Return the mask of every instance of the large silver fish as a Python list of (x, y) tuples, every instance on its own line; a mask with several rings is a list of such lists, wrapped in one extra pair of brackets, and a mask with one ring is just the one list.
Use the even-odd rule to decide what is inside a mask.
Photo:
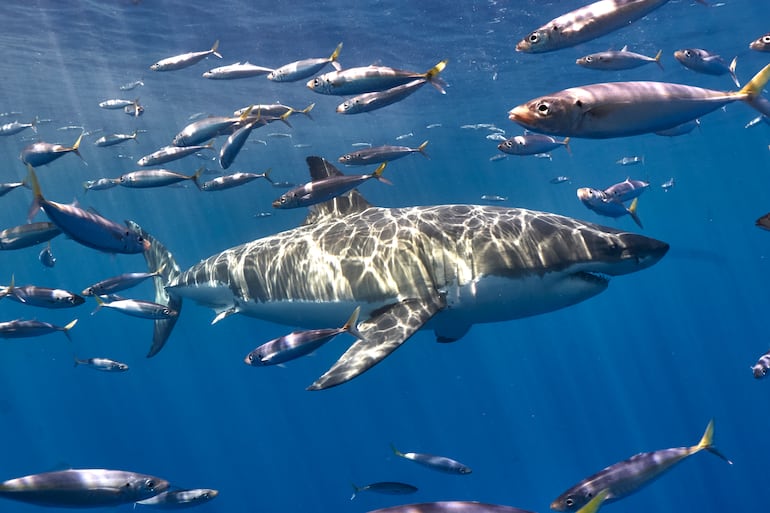
[(161, 60), (151, 65), (150, 69), (154, 71), (169, 71), (182, 69), (190, 66), (200, 61), (210, 55), (213, 55), (221, 59), (222, 55), (218, 53), (219, 40), (217, 40), (209, 50), (197, 52), (191, 52), (170, 57)]
[[(545, 313), (579, 303), (607, 289), (609, 277), (631, 273), (653, 266), (666, 254), (669, 245), (654, 239), (554, 214), (521, 209), (468, 205), (447, 205), (400, 208), (375, 208), (355, 191), (315, 206), (302, 226), (222, 251), (181, 272), (170, 252), (144, 231), (139, 232), (153, 241), (145, 254), (150, 271), (163, 267), (163, 280), (156, 279), (156, 302), (173, 301), (178, 305), (187, 297), (220, 312), (239, 313), (286, 325), (313, 328), (328, 323), (328, 319), (343, 318), (360, 304), (362, 321), (357, 328), (364, 339), (355, 342), (329, 371), (309, 388), (316, 390), (338, 385), (359, 375), (388, 356), (421, 328), (434, 329), (439, 341), (449, 342), (462, 338), (473, 324), (503, 321)], [(307, 157), (312, 179), (317, 180), (340, 173), (332, 164), (319, 157)], [(170, 324), (157, 324), (153, 347), (156, 353), (170, 334)]]
[(104, 507), (131, 503), (152, 497), (168, 489), (169, 485), (168, 481), (149, 475), (117, 470), (95, 469), (69, 469), (65, 470), (31, 475), (10, 480), (0, 483), (0, 497), (16, 500), (41, 506), (79, 508)]
[(629, 82), (601, 83), (572, 88), (534, 99), (516, 107), (509, 112), (510, 119), (528, 129), (545, 134), (587, 138), (605, 138), (629, 136), (666, 130), (691, 121), (734, 101), (744, 101), (764, 114), (768, 109), (766, 100), (759, 95), (770, 78), (770, 65), (767, 65), (741, 90), (725, 92), (678, 84), (655, 82)]
[(599, 37), (624, 27), (641, 18), (668, 2), (668, 0), (600, 0), (555, 18), (529, 34), (516, 45), (516, 51), (531, 53), (541, 53), (553, 51), (573, 46)]
[(628, 459), (612, 465), (593, 475), (586, 478), (563, 493), (551, 503), (551, 509), (559, 511), (576, 511), (588, 503), (602, 491), (607, 489), (606, 502), (615, 501), (636, 491), (660, 476), (681, 461), (703, 450), (707, 450), (731, 464), (713, 445), (714, 424), (712, 419), (708, 424), (704, 433), (698, 444), (688, 447), (678, 447), (637, 454)]

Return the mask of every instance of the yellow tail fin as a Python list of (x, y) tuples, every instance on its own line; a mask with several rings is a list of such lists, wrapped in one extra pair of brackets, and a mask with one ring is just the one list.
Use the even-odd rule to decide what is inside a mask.
[(576, 513), (596, 513), (600, 508), (606, 499), (609, 493), (609, 489), (602, 489), (597, 495), (581, 508)]
[(751, 99), (760, 95), (770, 78), (770, 63), (761, 70), (743, 87), (735, 94), (744, 95)]
[(692, 453), (698, 452), (702, 450), (706, 450), (727, 462), (728, 464), (732, 464), (732, 461), (727, 458), (720, 452), (716, 448), (713, 443), (714, 433), (714, 421), (712, 418), (707, 426), (701, 439), (698, 444), (692, 447)]

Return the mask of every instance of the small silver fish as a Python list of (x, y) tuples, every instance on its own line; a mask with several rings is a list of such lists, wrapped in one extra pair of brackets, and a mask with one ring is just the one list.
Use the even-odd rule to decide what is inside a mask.
[(165, 491), (153, 497), (136, 502), (135, 504), (152, 507), (160, 509), (179, 509), (203, 504), (216, 498), (219, 492), (214, 489), (180, 489), (182, 490)]
[[(66, 337), (71, 340), (69, 332), (76, 324), (79, 320), (75, 319), (64, 326), (58, 326), (48, 323), (42, 321), (17, 319), (5, 322), (0, 322), (0, 338), (22, 338), (39, 336), (57, 332), (63, 332)], [(0, 496), (2, 496), (2, 483), (0, 483)]]
[(97, 307), (92, 314), (104, 307), (110, 308), (130, 316), (148, 319), (170, 319), (178, 316), (178, 312), (168, 306), (148, 301), (132, 299), (118, 299), (106, 302), (99, 296), (93, 296), (97, 303)]
[(48, 241), (62, 233), (62, 230), (53, 223), (49, 222), (38, 222), (25, 224), (0, 231), (0, 250), (15, 250), (33, 246)]
[(395, 455), (415, 462), (432, 469), (446, 473), (455, 474), (466, 475), (472, 472), (471, 468), (453, 459), (442, 456), (436, 456), (428, 454), (416, 453), (412, 452), (404, 453), (400, 452), (395, 446), (391, 444), (391, 449)]
[(508, 197), (506, 197), (498, 195), (490, 195), (486, 194), (481, 196), (481, 199), (485, 201), (499, 202), (503, 202), (508, 200)]
[(552, 184), (559, 184), (569, 182), (570, 178), (567, 176), (557, 176), (553, 178), (548, 181)]
[(615, 163), (622, 166), (627, 166), (631, 165), (644, 164), (644, 156), (625, 156), (615, 162)]
[(40, 141), (29, 145), (24, 148), (20, 154), (20, 158), (23, 163), (34, 167), (38, 167), (49, 163), (70, 152), (74, 153), (83, 159), (78, 150), (83, 134), (81, 134), (72, 146), (68, 147), (60, 144), (54, 144)]
[(111, 99), (103, 101), (99, 103), (99, 107), (105, 109), (109, 109), (113, 110), (122, 109), (130, 105), (138, 105), (139, 100), (138, 98), (133, 100), (117, 99)]
[(144, 156), (137, 161), (137, 165), (142, 167), (162, 164), (188, 156), (202, 150), (213, 150), (213, 141), (204, 146), (196, 145), (180, 147), (174, 146), (165, 146), (154, 152)]
[(105, 135), (97, 139), (94, 143), (97, 146), (102, 147), (106, 147), (116, 145), (129, 140), (133, 140), (136, 141), (139, 131), (134, 129), (134, 132), (130, 134), (122, 134), (118, 133)]
[(342, 69), (337, 61), (343, 45), (339, 43), (331, 55), (326, 58), (312, 58), (293, 62), (280, 67), (271, 72), (266, 76), (269, 80), (277, 82), (291, 82), (303, 79), (313, 75), (325, 66), (330, 63), (338, 70)]
[(74, 361), (74, 366), (77, 367), (82, 365), (92, 369), (104, 372), (123, 372), (129, 370), (129, 368), (127, 364), (106, 358), (99, 358), (99, 357), (84, 359), (79, 359), (75, 356)]
[(118, 88), (122, 91), (128, 91), (145, 85), (142, 79), (139, 80), (137, 80), (123, 84)]
[(403, 140), (413, 136), (415, 135), (411, 132), (396, 136), (395, 139), (396, 140)]
[(426, 129), (433, 129), (442, 127), (442, 124), (440, 123), (434, 123), (426, 125)]
[(737, 56), (733, 59), (729, 65), (718, 55), (710, 52), (704, 49), (694, 48), (675, 50), (674, 55), (677, 61), (687, 68), (697, 72), (712, 75), (720, 75), (729, 74), (737, 87), (741, 87), (740, 83), (735, 73), (737, 62)]
[(354, 484), (352, 484), (354, 491), (349, 500), (354, 500), (359, 493), (364, 492), (373, 492), (390, 495), (402, 495), (414, 493), (418, 491), (418, 488), (409, 484), (398, 482), (376, 482), (359, 487)]
[(619, 51), (610, 51), (600, 52), (584, 56), (576, 60), (576, 64), (588, 69), (601, 70), (624, 70), (636, 68), (649, 63), (654, 62), (663, 70), (663, 65), (659, 62), (662, 55), (662, 50), (659, 51), (654, 58), (628, 51), (626, 45)]
[(490, 162), (495, 162), (507, 159), (507, 155), (503, 154), (498, 154), (491, 156), (489, 159)]
[(272, 203), (273, 208), (286, 209), (304, 207), (327, 201), (359, 186), (370, 179), (374, 179), (387, 184), (391, 184), (389, 180), (385, 179), (382, 175), (387, 163), (383, 162), (373, 173), (358, 175), (345, 175), (335, 169), (337, 173), (322, 179), (314, 180), (291, 190), (282, 195)]
[(247, 62), (243, 63), (240, 62), (230, 65), (214, 68), (203, 73), (203, 78), (215, 80), (229, 80), (247, 78), (267, 74), (275, 71), (271, 68), (268, 68), (251, 64)]
[(190, 66), (200, 61), (210, 55), (213, 55), (221, 59), (222, 55), (218, 53), (219, 40), (217, 40), (208, 51), (191, 52), (170, 57), (161, 60), (151, 65), (150, 69), (154, 71), (169, 71), (182, 69)]
[(42, 265), (49, 268), (53, 268), (55, 266), (56, 260), (51, 250), (50, 241), (47, 246), (40, 251), (38, 258)]
[(100, 296), (113, 294), (136, 286), (148, 279), (160, 275), (162, 269), (151, 272), (126, 273), (100, 281), (84, 289), (81, 294), (85, 296)]
[(83, 187), (86, 192), (90, 190), (104, 190), (112, 188), (117, 186), (119, 182), (119, 179), (111, 178), (101, 178), (94, 180), (88, 180), (83, 182)]

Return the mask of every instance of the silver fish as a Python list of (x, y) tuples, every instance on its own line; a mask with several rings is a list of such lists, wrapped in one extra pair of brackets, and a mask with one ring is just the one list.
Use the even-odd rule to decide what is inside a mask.
[(337, 60), (342, 48), (342, 43), (339, 43), (333, 53), (328, 58), (312, 58), (293, 62), (280, 67), (270, 72), (267, 76), (269, 80), (277, 82), (291, 82), (307, 78), (322, 69), (327, 64), (331, 63), (338, 71), (342, 67), (338, 64)]
[(134, 132), (130, 134), (122, 134), (118, 133), (105, 135), (97, 139), (94, 143), (97, 146), (102, 147), (106, 147), (115, 145), (119, 144), (128, 140), (132, 140), (136, 141), (139, 130), (134, 130)]
[(17, 188), (22, 186), (26, 186), (26, 182), (14, 182), (12, 183), (0, 183), (0, 197), (1, 197), (13, 190)]
[(428, 82), (424, 79), (419, 79), (412, 82), (382, 91), (361, 94), (343, 102), (337, 106), (336, 112), (340, 114), (355, 114), (372, 111), (392, 104), (402, 100), (415, 92)]
[(738, 91), (724, 92), (677, 84), (653, 82), (624, 82), (595, 84), (568, 89), (532, 100), (516, 107), (509, 112), (510, 119), (528, 129), (552, 135), (591, 138), (605, 138), (629, 136), (669, 129), (700, 117), (723, 106), (736, 101), (744, 101), (761, 112), (764, 107), (760, 93), (770, 78), (770, 65), (766, 65), (746, 86)]
[(568, 137), (560, 141), (550, 136), (539, 134), (525, 134), (515, 136), (503, 141), (497, 146), (499, 150), (507, 154), (522, 156), (541, 154), (563, 146), (569, 151), (569, 144), (570, 138)]
[(707, 450), (731, 464), (713, 445), (714, 424), (712, 419), (708, 424), (704, 433), (698, 444), (688, 447), (679, 447), (637, 454), (628, 459), (612, 465), (593, 475), (586, 478), (563, 493), (551, 503), (551, 509), (558, 511), (576, 511), (585, 505), (602, 490), (609, 490), (606, 499), (607, 503), (617, 500), (634, 492), (661, 475), (679, 462), (703, 450)]
[(481, 196), (481, 199), (485, 201), (498, 202), (503, 202), (508, 200), (508, 197), (506, 197), (498, 195), (492, 195), (486, 194)]
[[(266, 342), (247, 354), (244, 361), (248, 366), (261, 366), (278, 365), (311, 353), (340, 334), (347, 332), (359, 339), (362, 338), (356, 328), (360, 307), (357, 307), (343, 326), (336, 328), (317, 329), (296, 331), (284, 336)], [(218, 316), (212, 323), (217, 322), (222, 317)]]
[(616, 164), (623, 166), (636, 165), (640, 164), (644, 164), (644, 156), (626, 156), (616, 161)]
[(588, 69), (601, 70), (624, 70), (636, 68), (653, 62), (663, 69), (660, 59), (662, 55), (662, 50), (658, 51), (655, 57), (649, 57), (642, 54), (631, 52), (627, 50), (627, 46), (625, 46), (619, 51), (606, 51), (587, 55), (576, 60), (576, 64)]
[(247, 78), (267, 74), (275, 71), (271, 68), (268, 68), (251, 64), (247, 62), (239, 63), (214, 68), (202, 74), (203, 78), (215, 80), (229, 80)]
[(770, 351), (761, 356), (758, 360), (756, 364), (752, 366), (752, 370), (753, 374), (756, 379), (760, 379), (764, 378), (767, 374), (770, 367)]
[(737, 56), (733, 59), (729, 65), (718, 55), (712, 53), (704, 49), (694, 48), (675, 50), (674, 55), (677, 61), (687, 68), (697, 72), (712, 75), (720, 75), (729, 74), (737, 87), (741, 87), (735, 72), (737, 61)]
[(432, 469), (446, 473), (464, 475), (472, 473), (471, 468), (457, 461), (447, 457), (412, 452), (404, 453), (400, 452), (394, 445), (390, 446), (395, 455), (415, 462)]
[(38, 222), (34, 223), (29, 223), (0, 231), (0, 250), (11, 250), (20, 249), (33, 246), (48, 241), (62, 233), (62, 230), (53, 223), (49, 222)]
[(411, 494), (417, 492), (418, 488), (410, 484), (398, 482), (377, 482), (358, 487), (357, 485), (352, 484), (354, 491), (349, 500), (354, 500), (359, 493), (364, 492), (372, 492), (389, 495), (400, 495)]
[(325, 202), (357, 187), (372, 178), (387, 184), (392, 184), (381, 176), (387, 164), (383, 162), (372, 174), (352, 175), (335, 174), (326, 178), (314, 180), (287, 192), (271, 203), (274, 208), (285, 209), (304, 207)]
[(244, 122), (251, 113), (254, 106), (249, 106), (233, 117), (217, 116), (212, 116), (197, 120), (187, 125), (172, 139), (172, 146), (184, 147), (197, 145), (221, 135), (225, 134), (227, 130), (233, 126)]
[(150, 69), (154, 71), (169, 71), (182, 69), (190, 66), (200, 61), (210, 55), (213, 55), (221, 59), (223, 57), (218, 52), (219, 41), (217, 40), (209, 50), (197, 52), (191, 52), (170, 57), (161, 60), (151, 65)]
[(81, 366), (85, 366), (91, 369), (106, 372), (123, 372), (129, 370), (129, 368), (127, 364), (106, 358), (101, 358), (97, 357), (85, 359), (79, 359), (74, 357), (75, 367)]
[(37, 125), (38, 121), (36, 117), (32, 122), (28, 123), (21, 123), (17, 121), (0, 125), (0, 136), (8, 136), (16, 134), (28, 128), (32, 128), (32, 130), (37, 134)]
[(163, 492), (153, 497), (136, 502), (136, 504), (162, 509), (177, 509), (195, 506), (208, 502), (214, 499), (219, 493), (216, 489), (186, 489)]
[(630, 215), (636, 224), (641, 228), (643, 228), (641, 221), (637, 214), (638, 198), (634, 198), (630, 206), (626, 207), (623, 203), (609, 196), (605, 191), (586, 187), (577, 189), (577, 197), (586, 207), (601, 215), (615, 218)]
[(161, 270), (151, 272), (126, 273), (100, 281), (84, 289), (81, 294), (85, 296), (100, 296), (112, 294), (131, 288), (138, 285), (148, 279), (160, 275)]
[(531, 53), (543, 53), (570, 47), (599, 37), (624, 27), (637, 20), (665, 4), (669, 0), (600, 0), (564, 14), (548, 22), (528, 35), (516, 44), (516, 51)]
[(671, 189), (675, 186), (675, 181), (673, 177), (672, 177), (660, 185), (662, 186), (660, 187), (666, 192)]
[(50, 241), (47, 246), (42, 249), (38, 256), (38, 258), (42, 265), (49, 268), (53, 268), (55, 266), (56, 260), (51, 250)]
[(213, 141), (208, 144), (203, 146), (195, 145), (181, 147), (175, 146), (165, 146), (154, 152), (142, 157), (136, 164), (143, 167), (161, 164), (180, 159), (186, 156), (193, 154), (202, 150), (213, 150)]
[(424, 150), (428, 143), (427, 140), (415, 148), (400, 146), (384, 146), (372, 147), (345, 154), (337, 159), (339, 162), (349, 165), (357, 165), (378, 164), (383, 162), (390, 161), (415, 153), (420, 153), (427, 158), (428, 156)]
[(148, 319), (168, 319), (177, 317), (178, 312), (165, 305), (142, 300), (130, 299), (117, 299), (109, 301), (105, 301), (99, 296), (94, 296), (97, 303), (97, 307), (92, 314), (103, 308), (110, 308), (130, 316)]
[(70, 469), (31, 475), (10, 480), (0, 483), (0, 497), (33, 504), (40, 506), (82, 508), (115, 506), (122, 504), (128, 504), (154, 496), (168, 489), (169, 485), (168, 481), (149, 475), (126, 471), (99, 469)]
[(110, 253), (123, 253), (130, 254), (143, 252), (149, 247), (147, 241), (132, 230), (107, 219), (95, 213), (84, 210), (73, 205), (67, 205), (47, 200), (42, 196), (37, 178), (32, 167), (28, 165), (29, 173), (29, 179), (33, 187), (34, 197), (33, 203), (30, 209), (30, 219), (41, 207), (57, 227), (71, 238), (81, 244), (91, 248)]
[(103, 101), (99, 103), (99, 107), (112, 110), (123, 109), (130, 105), (138, 105), (139, 100), (138, 98), (133, 100), (117, 99), (111, 99)]
[[(64, 333), (67, 338), (70, 339), (69, 331), (77, 324), (77, 318), (64, 326), (58, 326), (45, 322), (34, 320), (26, 320), (18, 319), (5, 322), (0, 322), (0, 338), (19, 338), (34, 337), (48, 334), (60, 331)], [(4, 496), (3, 489), (4, 482), (0, 486), (0, 496)]]
[(566, 176), (557, 176), (553, 178), (548, 181), (552, 184), (559, 184), (569, 182), (570, 178)]
[(127, 91), (132, 90), (138, 87), (144, 86), (144, 82), (141, 80), (136, 80), (123, 84), (118, 88), (122, 91)]
[(90, 180), (83, 182), (83, 187), (86, 192), (90, 190), (104, 190), (112, 188), (118, 186), (118, 179), (114, 178), (100, 178), (95, 180)]
[(220, 176), (211, 180), (198, 185), (201, 191), (220, 191), (243, 185), (257, 179), (262, 178), (272, 182), (269, 176), (271, 170), (269, 169), (263, 173), (255, 173), (241, 172)]
[(443, 94), (445, 93), (444, 86), (438, 75), (446, 66), (448, 60), (443, 60), (424, 73), (420, 73), (381, 66), (372, 66), (353, 68), (327, 73), (308, 81), (307, 87), (318, 93), (330, 95), (353, 95), (384, 91), (416, 81), (421, 80), (429, 82)]
[(20, 158), (23, 163), (35, 167), (41, 166), (49, 163), (68, 153), (72, 152), (82, 158), (78, 150), (83, 134), (81, 134), (73, 145), (68, 147), (60, 144), (55, 144), (44, 142), (38, 142), (28, 145), (21, 151)]
[(166, 186), (187, 180), (191, 180), (197, 184), (198, 180), (205, 168), (201, 167), (192, 175), (187, 175), (165, 169), (156, 169), (140, 170), (126, 173), (117, 178), (118, 184), (124, 187), (131, 188), (149, 188)]
[(56, 309), (61, 308), (68, 308), (78, 306), (84, 303), (85, 299), (77, 294), (63, 289), (56, 289), (31, 285), (19, 286), (15, 286), (12, 279), (11, 284), (4, 288), (6, 290), (0, 290), (0, 298), (7, 297), (20, 303), (31, 306)]

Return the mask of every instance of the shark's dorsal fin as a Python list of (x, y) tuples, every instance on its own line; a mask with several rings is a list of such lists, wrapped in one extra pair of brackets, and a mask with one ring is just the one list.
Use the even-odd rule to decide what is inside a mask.
[[(306, 225), (314, 224), (319, 219), (327, 216), (342, 217), (350, 214), (364, 211), (372, 206), (357, 190), (352, 190), (345, 194), (334, 198), (328, 201), (311, 206), (309, 214), (301, 224)], [(312, 181), (323, 179), (334, 176), (343, 176), (343, 173), (332, 164), (321, 157), (313, 156), (309, 156), (306, 160), (308, 165)]]

